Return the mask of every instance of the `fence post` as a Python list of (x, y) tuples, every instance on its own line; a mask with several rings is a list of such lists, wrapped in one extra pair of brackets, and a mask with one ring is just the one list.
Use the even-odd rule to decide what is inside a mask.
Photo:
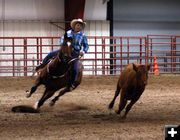
[(140, 64), (142, 64), (142, 38), (140, 38)]
[(172, 60), (173, 66), (172, 65), (173, 68), (173, 72), (176, 71), (176, 56), (175, 58), (176, 54), (176, 37), (173, 36), (172, 41), (172, 56), (173, 60), (172, 58), (173, 62)]
[(110, 74), (113, 74), (113, 67), (114, 69), (113, 62), (113, 58), (114, 60), (113, 55), (113, 39), (114, 38), (110, 37)]
[(105, 75), (105, 40), (106, 39), (102, 38), (102, 74)]
[(39, 55), (39, 38), (35, 38), (38, 40), (36, 40), (37, 48), (36, 47), (37, 55), (37, 66), (40, 62)]
[(12, 38), (12, 55), (13, 61), (12, 59), (13, 63), (12, 61), (13, 65), (13, 76), (15, 76), (15, 49), (14, 42), (14, 38)]
[(116, 61), (117, 63), (116, 50), (116, 45), (117, 43), (115, 38), (114, 41), (114, 45), (113, 43), (114, 47), (113, 45), (114, 48), (112, 54), (113, 52), (113, 61), (114, 59), (113, 64), (113, 71), (115, 75), (117, 70), (116, 68), (117, 68), (116, 64), (117, 66)]
[(95, 35), (95, 75), (97, 75), (97, 39)]
[(24, 76), (27, 76), (27, 38), (24, 38), (24, 46), (23, 44), (24, 48)]

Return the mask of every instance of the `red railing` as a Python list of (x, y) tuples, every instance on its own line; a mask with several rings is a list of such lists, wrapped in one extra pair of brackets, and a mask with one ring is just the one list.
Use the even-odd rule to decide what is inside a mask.
[[(88, 36), (89, 50), (82, 60), (84, 65), (84, 75), (108, 75), (112, 74), (115, 75), (120, 74), (126, 64), (137, 62), (141, 64), (145, 64), (149, 63), (152, 64), (151, 73), (153, 69), (153, 59), (155, 55), (156, 55), (160, 73), (180, 73), (180, 36), (171, 35), (149, 35), (145, 37), (143, 36), (124, 36), (110, 37), (106, 37)], [(59, 37), (0, 37), (0, 76), (28, 76), (32, 75), (32, 72), (36, 65), (38, 65), (47, 54), (54, 49), (59, 49)]]
[(180, 36), (172, 35), (149, 35), (147, 36), (148, 42), (147, 41), (148, 52), (150, 63), (153, 63), (153, 57), (156, 56), (157, 56), (158, 63), (159, 69), (161, 73), (180, 73)]

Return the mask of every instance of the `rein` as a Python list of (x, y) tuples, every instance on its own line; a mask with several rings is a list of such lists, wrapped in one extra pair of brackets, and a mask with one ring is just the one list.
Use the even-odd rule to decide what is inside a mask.
[[(47, 68), (47, 72), (51, 75), (53, 79), (61, 78), (65, 77), (68, 72), (70, 71), (71, 67), (69, 67), (65, 73), (59, 76), (55, 76), (50, 74), (49, 66), (52, 61), (52, 60), (48, 63)], [(67, 64), (69, 65), (74, 61), (80, 59), (78, 58), (74, 58), (70, 60)], [(61, 60), (58, 55), (58, 61), (61, 62)]]

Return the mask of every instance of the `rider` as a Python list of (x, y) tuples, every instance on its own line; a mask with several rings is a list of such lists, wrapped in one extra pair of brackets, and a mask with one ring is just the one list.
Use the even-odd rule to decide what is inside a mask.
[[(85, 52), (86, 54), (89, 48), (89, 47), (88, 43), (87, 38), (83, 32), (82, 32), (85, 27), (86, 23), (81, 19), (73, 19), (70, 24), (70, 25), (72, 29), (71, 29), (66, 32), (68, 37), (72, 37), (73, 38), (73, 42), (72, 46), (74, 49), (73, 53), (72, 51), (72, 56), (73, 58), (77, 58), (84, 55)], [(72, 64), (72, 73), (70, 85), (70, 89), (74, 89), (76, 87), (76, 83), (78, 76), (78, 69), (79, 59), (75, 59)], [(59, 50), (55, 50), (55, 51), (50, 52), (44, 59), (40, 65), (36, 67), (36, 71), (41, 68), (45, 66), (49, 61), (52, 58), (56, 55), (58, 54)], [(64, 40), (64, 39), (63, 35), (60, 40), (60, 45), (63, 44)], [(80, 47), (83, 46), (83, 48)]]

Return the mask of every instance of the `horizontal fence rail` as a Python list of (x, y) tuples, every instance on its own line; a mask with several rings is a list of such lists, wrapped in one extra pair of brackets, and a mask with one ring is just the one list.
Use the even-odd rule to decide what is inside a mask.
[(147, 44), (148, 52), (147, 52), (149, 57), (150, 63), (153, 63), (153, 57), (155, 56), (157, 57), (158, 65), (158, 66), (160, 73), (176, 73), (174, 74), (180, 73), (180, 36), (172, 35), (148, 35), (147, 38)]
[[(175, 74), (180, 73), (180, 36), (172, 35), (150, 35), (146, 36), (123, 36), (111, 37), (103, 36), (105, 37), (90, 36), (88, 37), (89, 49), (88, 53), (84, 55), (84, 56), (81, 60), (84, 66), (84, 71), (82, 72), (86, 75), (119, 75), (126, 65), (130, 63), (151, 64), (151, 71), (153, 74), (153, 69), (154, 57), (158, 58), (157, 59), (159, 71), (161, 73), (173, 73)], [(59, 49), (59, 37), (0, 37), (0, 76), (31, 76), (35, 68), (51, 50)]]

